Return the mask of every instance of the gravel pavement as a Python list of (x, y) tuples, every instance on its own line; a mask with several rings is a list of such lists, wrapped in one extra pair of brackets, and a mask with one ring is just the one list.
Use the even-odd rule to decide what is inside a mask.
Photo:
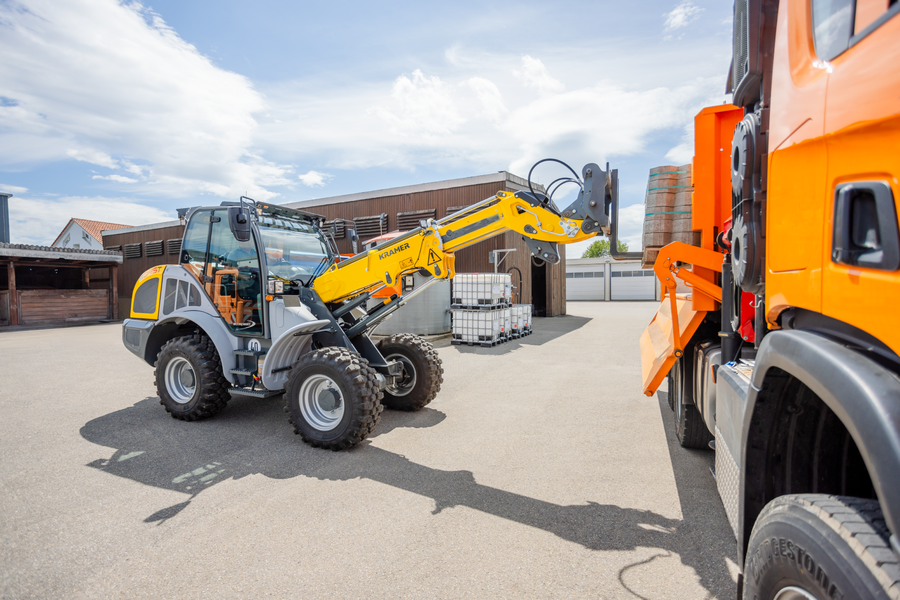
[(309, 448), (291, 431), (281, 398), (233, 400), (218, 417), (194, 424), (173, 420), (158, 403), (151, 368), (122, 347), (120, 324), (0, 333), (0, 495), (0, 598), (733, 598), (735, 594), (735, 544), (710, 473), (714, 453), (678, 448), (664, 392), (650, 399), (641, 395), (638, 336), (656, 309), (656, 303), (572, 303), (567, 317), (535, 319), (534, 335), (492, 348), (453, 347), (445, 338), (437, 343), (446, 373), (439, 397), (418, 414), (386, 411), (374, 435), (353, 450), (337, 453)]

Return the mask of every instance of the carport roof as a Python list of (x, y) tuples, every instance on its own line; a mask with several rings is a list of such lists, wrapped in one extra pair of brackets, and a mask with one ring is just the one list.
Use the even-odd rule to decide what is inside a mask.
[(104, 263), (123, 263), (123, 257), (121, 252), (102, 250), (79, 249), (4, 243), (0, 243), (0, 259), (28, 259), (32, 262), (46, 262), (50, 263), (62, 261)]

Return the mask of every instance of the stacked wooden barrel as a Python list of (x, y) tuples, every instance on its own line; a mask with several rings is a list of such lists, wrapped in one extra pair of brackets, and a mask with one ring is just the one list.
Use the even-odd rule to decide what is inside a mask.
[(659, 166), (651, 169), (645, 199), (645, 217), (643, 233), (643, 246), (644, 250), (643, 265), (646, 269), (652, 267), (660, 248), (674, 241), (695, 245), (699, 245), (698, 237), (692, 229), (691, 209), (693, 188), (691, 178), (691, 164), (680, 166)]

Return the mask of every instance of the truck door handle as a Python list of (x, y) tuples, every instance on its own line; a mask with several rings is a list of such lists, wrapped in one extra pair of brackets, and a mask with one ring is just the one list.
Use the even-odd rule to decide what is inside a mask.
[(838, 185), (835, 190), (832, 260), (837, 263), (892, 271), (900, 268), (900, 236), (892, 191), (889, 185), (882, 181), (861, 181)]

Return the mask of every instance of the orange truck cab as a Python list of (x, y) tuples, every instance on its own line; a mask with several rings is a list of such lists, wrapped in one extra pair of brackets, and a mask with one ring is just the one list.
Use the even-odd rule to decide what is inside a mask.
[[(736, 0), (734, 10), (734, 54), (727, 85), (734, 104), (705, 108), (695, 119), (692, 223), (700, 238), (699, 247), (675, 242), (661, 249), (654, 268), (664, 291), (661, 307), (641, 339), (644, 392), (651, 396), (667, 378), (669, 403), (675, 412), (676, 433), (682, 447), (714, 449), (717, 487), (736, 538), (742, 571), (737, 595), (749, 599), (900, 598), (900, 225), (900, 0)], [(674, 294), (679, 278), (692, 289), (689, 295)]]

